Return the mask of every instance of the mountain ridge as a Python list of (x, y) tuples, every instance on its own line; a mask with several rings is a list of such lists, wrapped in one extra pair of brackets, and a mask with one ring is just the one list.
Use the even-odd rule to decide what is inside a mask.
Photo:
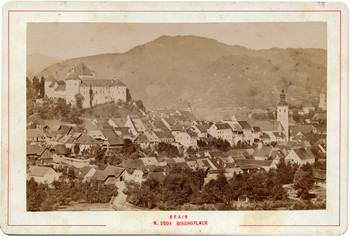
[[(38, 76), (47, 77), (50, 73), (59, 80), (64, 80), (69, 69), (75, 64), (82, 61), (96, 74), (97, 79), (117, 77), (127, 85), (135, 99), (142, 99), (147, 107), (153, 108), (174, 107), (186, 104), (190, 101), (195, 107), (246, 106), (272, 106), (278, 98), (278, 91), (283, 88), (296, 98), (315, 103), (319, 92), (326, 87), (327, 57), (327, 51), (323, 49), (280, 49), (276, 48), (257, 50), (250, 49), (237, 45), (228, 45), (213, 39), (195, 36), (162, 36), (147, 43), (135, 47), (123, 53), (100, 54), (87, 57), (69, 59), (52, 65), (39, 72)], [(261, 79), (265, 80), (261, 84)]]

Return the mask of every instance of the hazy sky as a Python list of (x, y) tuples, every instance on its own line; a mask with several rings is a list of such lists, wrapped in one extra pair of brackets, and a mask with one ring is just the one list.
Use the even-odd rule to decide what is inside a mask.
[(176, 23), (68, 23), (28, 23), (27, 28), (27, 54), (39, 53), (60, 59), (67, 59), (105, 53), (109, 53), (124, 52), (138, 45), (146, 43), (155, 39), (163, 35), (175, 36), (180, 35), (195, 35), (215, 39), (226, 44), (239, 45), (254, 49), (263, 49), (275, 47), (284, 48), (327, 48), (327, 23), (311, 22), (306, 23), (186, 23), (182, 24)]

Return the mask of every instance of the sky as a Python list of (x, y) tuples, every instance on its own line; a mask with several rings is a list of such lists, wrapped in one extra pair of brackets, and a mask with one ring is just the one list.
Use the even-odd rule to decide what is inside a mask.
[(149, 42), (163, 35), (173, 36), (182, 35), (192, 35), (210, 38), (231, 45), (239, 45), (253, 49), (266, 49), (275, 47), (282, 48), (327, 48), (327, 25), (323, 22), (263, 23), (257, 23), (28, 23), (27, 28), (27, 55), (34, 53), (38, 53), (59, 59), (66, 59), (108, 53), (122, 53), (131, 49), (136, 46)]

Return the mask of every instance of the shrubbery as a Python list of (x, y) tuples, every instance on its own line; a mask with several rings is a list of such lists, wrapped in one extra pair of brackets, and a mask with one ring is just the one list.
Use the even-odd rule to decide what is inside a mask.
[(117, 196), (118, 192), (115, 185), (102, 185), (96, 182), (86, 183), (77, 180), (75, 181), (71, 181), (67, 183), (63, 181), (54, 181), (52, 185), (54, 186), (50, 188), (47, 184), (43, 184), (37, 183), (32, 179), (27, 182), (27, 211), (49, 211), (56, 210), (58, 206), (63, 205), (68, 205), (71, 201), (76, 202), (103, 203), (108, 203), (113, 196)]

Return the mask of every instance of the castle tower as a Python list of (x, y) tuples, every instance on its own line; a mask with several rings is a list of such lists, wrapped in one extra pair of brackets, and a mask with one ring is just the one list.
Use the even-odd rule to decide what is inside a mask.
[(280, 95), (280, 100), (277, 106), (277, 119), (282, 125), (285, 131), (286, 140), (288, 143), (289, 137), (289, 133), (288, 114), (288, 105), (286, 101), (286, 96), (284, 92), (284, 90), (283, 89)]
[(323, 88), (322, 90), (322, 94), (321, 92), (320, 97), (319, 108), (322, 108), (320, 109), (325, 110), (327, 109), (326, 96), (327, 95), (323, 92)]
[(66, 79), (66, 91), (65, 89), (66, 97), (66, 103), (69, 104), (74, 105), (76, 104), (76, 100), (75, 95), (79, 93), (80, 93), (80, 88), (81, 80), (76, 73), (71, 73)]

